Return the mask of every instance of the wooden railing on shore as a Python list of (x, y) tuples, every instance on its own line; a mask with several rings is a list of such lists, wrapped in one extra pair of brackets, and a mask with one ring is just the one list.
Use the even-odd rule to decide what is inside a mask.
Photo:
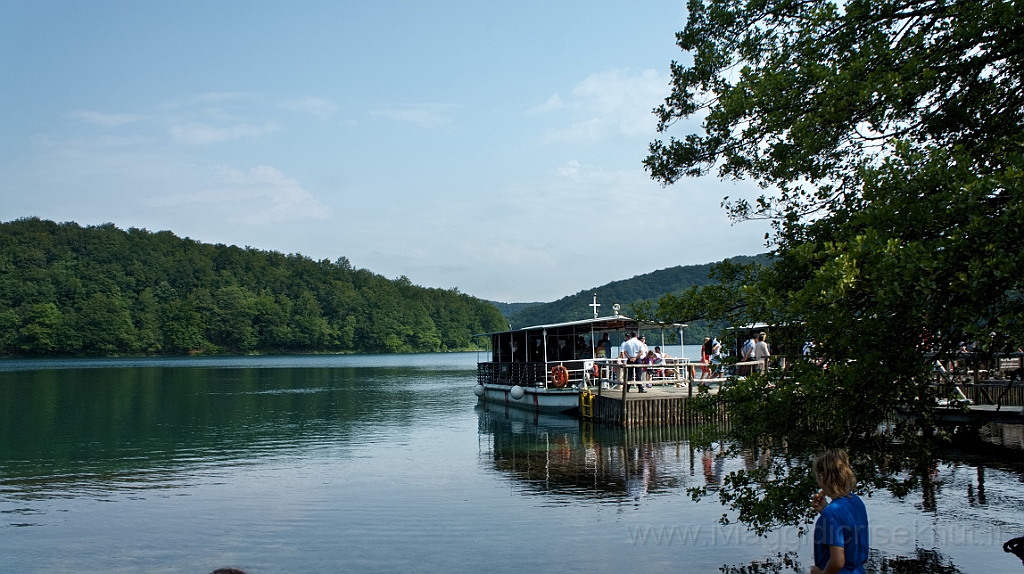
[(947, 364), (937, 359), (934, 363), (935, 386), (955, 389), (961, 400), (968, 401), (974, 405), (995, 405), (998, 409), (1004, 406), (1024, 406), (1024, 356), (1016, 353), (1016, 356), (996, 357), (997, 363), (989, 369), (979, 361), (973, 361), (971, 357), (959, 358)]

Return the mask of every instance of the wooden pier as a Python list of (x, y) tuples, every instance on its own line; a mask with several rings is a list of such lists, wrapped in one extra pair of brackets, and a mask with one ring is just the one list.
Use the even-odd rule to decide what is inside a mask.
[(582, 418), (600, 423), (624, 427), (671, 425), (718, 424), (726, 422), (726, 414), (724, 408), (720, 405), (716, 414), (709, 416), (696, 412), (690, 403), (692, 396), (688, 387), (662, 386), (646, 388), (644, 393), (638, 393), (635, 389), (625, 394), (619, 389), (601, 389), (599, 395), (596, 391), (590, 398), (592, 405), (590, 409), (584, 408), (580, 410)]
[[(722, 424), (729, 422), (725, 405), (719, 405), (716, 413), (709, 416), (696, 411), (689, 402), (694, 398), (690, 388), (685, 383), (679, 386), (655, 384), (652, 388), (645, 388), (646, 393), (638, 393), (631, 384), (629, 392), (623, 392), (621, 385), (608, 389), (593, 389), (581, 399), (580, 417), (585, 420), (628, 428), (649, 426), (672, 425)], [(976, 423), (1024, 424), (1024, 381), (981, 381), (976, 383), (958, 385), (969, 404), (954, 401), (940, 406), (935, 411), (938, 421), (951, 424)], [(711, 381), (710, 394), (717, 394), (717, 384), (725, 379)]]
[(1024, 425), (1024, 413), (1021, 406), (974, 405), (970, 405), (966, 410), (953, 407), (941, 408), (936, 411), (936, 419), (941, 422), (958, 424), (963, 423), (978, 423), (982, 424), (989, 423)]
[(936, 416), (940, 422), (957, 424), (966, 423), (984, 424), (989, 423), (1024, 425), (1024, 381), (1021, 376), (1024, 371), (1024, 355), (1014, 354), (1000, 358), (988, 365), (967, 359), (955, 362), (948, 367), (941, 362), (935, 361), (935, 385), (947, 387), (953, 384), (962, 401), (951, 401), (937, 409)]
[[(655, 377), (641, 383), (653, 385), (640, 394), (635, 390), (635, 382), (628, 385), (628, 393), (622, 385), (629, 368), (607, 364), (602, 374), (613, 374), (614, 378), (597, 379), (602, 383), (611, 384), (611, 388), (593, 388), (580, 398), (580, 416), (585, 420), (627, 428), (671, 425), (726, 424), (729, 418), (724, 404), (719, 404), (716, 412), (710, 415), (698, 412), (691, 405), (695, 391), (694, 386), (707, 384), (711, 394), (716, 394), (720, 384), (727, 382), (727, 378), (693, 379), (691, 367), (716, 367), (708, 364), (689, 363), (670, 366), (668, 377)], [(1021, 376), (1024, 371), (1024, 355), (1001, 359), (991, 371), (979, 368), (947, 370), (936, 361), (935, 386), (954, 387), (961, 400), (944, 401), (935, 411), (938, 422), (957, 424), (968, 423), (981, 424), (992, 423), (1024, 425), (1024, 381)], [(745, 362), (738, 365), (762, 367), (760, 362)]]
[(957, 387), (970, 404), (964, 404), (954, 401), (942, 406), (936, 410), (936, 417), (940, 422), (957, 424), (962, 423), (975, 423), (1024, 424), (1024, 382), (1018, 380), (1014, 381), (983, 380), (976, 383), (959, 384)]

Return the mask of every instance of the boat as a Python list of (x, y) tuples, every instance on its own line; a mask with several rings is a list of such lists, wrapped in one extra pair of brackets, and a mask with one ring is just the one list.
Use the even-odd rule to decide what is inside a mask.
[[(477, 384), (473, 391), (480, 400), (541, 413), (572, 413), (578, 410), (580, 393), (601, 384), (608, 386), (617, 384), (621, 362), (617, 359), (619, 345), (627, 332), (649, 334), (660, 329), (663, 346), (665, 330), (678, 331), (681, 343), (684, 324), (643, 321), (618, 314), (616, 305), (616, 315), (553, 324), (541, 325), (478, 335), (489, 339), (488, 359), (478, 363)], [(603, 354), (601, 340), (605, 341)]]

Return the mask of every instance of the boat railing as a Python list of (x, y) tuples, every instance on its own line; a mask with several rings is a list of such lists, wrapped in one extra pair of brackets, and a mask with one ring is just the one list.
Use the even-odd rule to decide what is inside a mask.
[[(591, 387), (603, 384), (613, 386), (622, 383), (628, 377), (633, 378), (629, 371), (636, 371), (636, 377), (653, 385), (664, 385), (687, 386), (691, 381), (704, 382), (726, 381), (721, 364), (699, 362), (686, 358), (665, 357), (658, 363), (648, 364), (638, 363), (632, 364), (621, 358), (580, 359), (540, 362), (484, 362), (478, 364), (478, 381), (482, 384), (518, 385), (523, 387), (558, 388), (577, 388), (583, 386)], [(564, 367), (567, 374), (567, 381), (560, 387), (556, 384), (555, 367)], [(752, 369), (765, 368), (765, 361), (748, 361), (729, 366), (748, 366)]]
[[(618, 384), (633, 376), (637, 378), (653, 384), (674, 385), (686, 385), (691, 380), (695, 378), (695, 372), (702, 364), (686, 358), (665, 357), (657, 363), (628, 363), (625, 359), (619, 358), (593, 360), (592, 364), (596, 365), (597, 370), (590, 369), (596, 382)], [(636, 374), (629, 374), (632, 370)]]
[(485, 362), (478, 364), (478, 381), (482, 384), (499, 384), (512, 386), (517, 385), (525, 387), (543, 386), (547, 376), (544, 362)]

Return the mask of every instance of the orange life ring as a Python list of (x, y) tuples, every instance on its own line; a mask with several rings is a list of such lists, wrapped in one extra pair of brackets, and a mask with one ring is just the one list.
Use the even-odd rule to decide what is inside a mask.
[(557, 365), (552, 368), (551, 372), (554, 385), (557, 388), (564, 388), (568, 382), (568, 370), (562, 365)]

